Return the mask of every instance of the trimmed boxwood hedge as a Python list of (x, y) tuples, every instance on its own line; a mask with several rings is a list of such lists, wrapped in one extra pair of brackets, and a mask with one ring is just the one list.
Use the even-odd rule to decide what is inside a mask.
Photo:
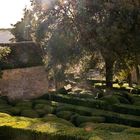
[(140, 127), (140, 117), (138, 116), (130, 115), (126, 114), (122, 114), (114, 112), (97, 109), (94, 109), (81, 106), (74, 105), (64, 104), (62, 106), (62, 102), (61, 105), (56, 108), (56, 112), (59, 111), (57, 112), (62, 111), (72, 111), (78, 113), (78, 114), (86, 116), (86, 115), (93, 116), (101, 116), (105, 117), (107, 123), (114, 123), (123, 124), (136, 127)]
[(56, 114), (57, 116), (66, 120), (70, 120), (71, 119), (71, 115), (72, 117), (75, 113), (76, 112), (68, 111), (59, 111), (61, 112), (56, 112)]
[[(88, 140), (90, 136), (89, 133), (84, 131), (84, 129), (74, 127), (73, 125), (68, 122), (64, 120), (58, 118), (50, 117), (46, 118), (45, 120), (41, 119), (34, 119), (23, 117), (13, 117), (6, 114), (0, 113), (0, 139), (3, 140), (43, 140), (47, 139), (48, 140)], [(63, 122), (67, 122), (68, 123), (61, 123)]]
[(21, 116), (33, 118), (38, 118), (39, 116), (39, 114), (35, 111), (31, 109), (25, 109), (27, 110), (22, 110), (21, 112)]
[(104, 123), (105, 122), (105, 118), (103, 117), (97, 116), (93, 116), (87, 117), (89, 116), (84, 116), (76, 115), (78, 116), (74, 119), (76, 119), (75, 122), (77, 126), (78, 126), (83, 123), (87, 122), (100, 123)]
[(140, 116), (140, 107), (134, 105), (120, 104), (116, 104), (112, 105), (108, 104), (108, 102), (100, 100), (90, 99), (81, 99), (77, 97), (72, 97), (68, 95), (62, 95), (53, 93), (51, 94), (46, 94), (40, 97), (41, 98), (49, 100), (53, 100), (53, 101), (66, 103), (76, 105), (83, 106), (87, 107), (100, 109), (112, 111), (120, 113), (124, 113), (127, 114)]

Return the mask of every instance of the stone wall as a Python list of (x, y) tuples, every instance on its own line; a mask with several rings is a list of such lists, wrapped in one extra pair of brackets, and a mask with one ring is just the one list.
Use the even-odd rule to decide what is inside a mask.
[(18, 69), (4, 70), (3, 72), (2, 79), (0, 79), (0, 95), (4, 95), (9, 97), (11, 99), (28, 99), (37, 97), (47, 92), (48, 88), (47, 72), (46, 74), (45, 69), (43, 66), (36, 66), (38, 67), (34, 67)]

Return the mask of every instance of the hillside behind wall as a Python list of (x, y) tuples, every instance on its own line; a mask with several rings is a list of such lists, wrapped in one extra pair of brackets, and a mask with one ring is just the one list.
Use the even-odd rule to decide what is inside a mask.
[(11, 99), (28, 99), (37, 97), (47, 92), (48, 88), (47, 72), (46, 74), (45, 69), (43, 66), (37, 66), (35, 67), (26, 68), (16, 69), (4, 70), (3, 73), (2, 79), (0, 79), (0, 95), (4, 96), (8, 96)]

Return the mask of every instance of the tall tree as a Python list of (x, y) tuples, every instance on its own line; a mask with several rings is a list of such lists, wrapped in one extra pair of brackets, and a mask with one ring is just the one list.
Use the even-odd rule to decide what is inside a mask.
[(24, 17), (20, 20), (22, 21), (18, 21), (16, 24), (12, 25), (14, 27), (11, 29), (11, 33), (14, 35), (15, 39), (14, 37), (11, 41), (17, 41), (15, 42), (26, 41), (30, 41), (32, 40), (31, 33), (31, 23), (32, 15), (30, 10), (27, 10), (25, 7), (24, 12)]

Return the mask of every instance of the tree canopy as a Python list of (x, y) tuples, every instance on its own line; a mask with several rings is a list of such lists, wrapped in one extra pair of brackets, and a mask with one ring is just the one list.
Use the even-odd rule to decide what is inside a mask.
[[(138, 66), (139, 64), (140, 48), (139, 50), (140, 40), (140, 4), (139, 0), (121, 0), (117, 1), (109, 0), (111, 1), (105, 0), (53, 0), (49, 1), (37, 0), (31, 0), (32, 8), (29, 13), (33, 16), (30, 17), (30, 24), (31, 26), (30, 31), (32, 34), (32, 39), (36, 41), (41, 46), (44, 53), (47, 70), (54, 70), (53, 74), (58, 74), (60, 71), (64, 74), (68, 68), (83, 62), (82, 68), (86, 69), (87, 64), (93, 64), (99, 62), (94, 56), (99, 53), (101, 54), (105, 63), (105, 69), (106, 85), (111, 88), (114, 75), (119, 72), (123, 70), (127, 71), (128, 76), (133, 66), (137, 68), (138, 79), (140, 79)], [(16, 30), (18, 26), (25, 22), (27, 18), (25, 16), (21, 22), (16, 24)], [(25, 13), (25, 15), (29, 12)]]

